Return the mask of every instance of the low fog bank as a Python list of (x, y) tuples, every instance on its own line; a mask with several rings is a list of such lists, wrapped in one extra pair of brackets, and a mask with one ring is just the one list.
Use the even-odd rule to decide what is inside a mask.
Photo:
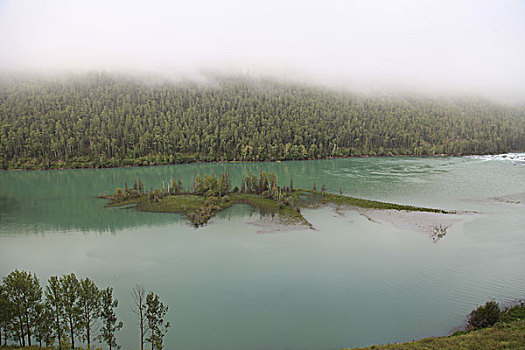
[(409, 98), (418, 97), (431, 100), (457, 102), (485, 103), (506, 105), (516, 107), (525, 108), (525, 97), (520, 94), (483, 93), (478, 89), (453, 88), (449, 87), (421, 86), (400, 82), (387, 82), (368, 79), (345, 79), (341, 77), (316, 76), (306, 73), (295, 72), (291, 74), (287, 71), (257, 69), (245, 70), (235, 69), (205, 68), (207, 69), (152, 71), (133, 69), (106, 69), (96, 70), (78, 69), (61, 70), (57, 69), (43, 70), (32, 69), (24, 70), (0, 70), (0, 86), (28, 82), (47, 84), (67, 84), (71, 82), (91, 81), (98, 76), (137, 84), (156, 85), (175, 85), (194, 84), (218, 87), (227, 80), (241, 80), (246, 83), (257, 84), (258, 88), (272, 88), (273, 84), (292, 85), (350, 95), (373, 98)]
[(206, 82), (209, 74), (260, 76), (270, 76), (275, 79), (312, 84), (366, 93), (421, 93), (433, 95), (456, 95), (481, 96), (502, 101), (525, 102), (525, 2), (517, 0), (490, 1), (486, 0), (426, 0), (422, 1), (400, 0), (327, 0), (323, 1), (273, 0), (259, 1), (225, 0), (220, 2), (211, 0), (161, 0), (69, 1), (3, 0), (0, 4), (0, 71), (33, 74), (75, 74), (100, 71), (151, 78), (160, 77), (174, 81), (191, 80)]

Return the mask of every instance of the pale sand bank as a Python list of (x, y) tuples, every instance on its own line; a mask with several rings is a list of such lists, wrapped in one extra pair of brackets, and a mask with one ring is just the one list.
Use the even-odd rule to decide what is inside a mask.
[[(344, 216), (346, 211), (355, 211), (372, 222), (383, 225), (391, 225), (399, 229), (413, 230), (424, 233), (430, 237), (435, 242), (437, 242), (446, 235), (448, 230), (455, 225), (468, 221), (474, 217), (477, 213), (465, 212), (459, 212), (456, 214), (447, 214), (426, 212), (370, 209), (355, 207), (338, 207), (329, 205), (337, 215)], [(260, 229), (256, 233), (271, 233), (291, 231), (297, 231), (309, 229), (308, 225), (300, 224), (288, 224), (284, 223), (277, 217), (266, 216), (247, 223)], [(315, 228), (315, 221), (313, 223)]]
[(268, 233), (273, 233), (291, 231), (298, 231), (311, 229), (308, 225), (300, 223), (292, 223), (288, 224), (283, 222), (279, 217), (275, 216), (263, 216), (256, 220), (248, 222), (249, 226), (250, 225), (256, 226), (258, 228), (257, 233), (261, 234)]
[(435, 243), (446, 235), (448, 230), (455, 225), (468, 221), (474, 217), (478, 213), (466, 212), (459, 212), (456, 214), (448, 214), (412, 211), (383, 210), (356, 208), (358, 212), (369, 220), (379, 224), (388, 224), (400, 229), (405, 229), (418, 231), (427, 234)]

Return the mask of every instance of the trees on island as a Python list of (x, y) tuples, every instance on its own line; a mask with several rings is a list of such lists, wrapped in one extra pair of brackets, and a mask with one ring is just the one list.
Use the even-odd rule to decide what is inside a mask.
[[(293, 181), (291, 178), (289, 187), (280, 188), (278, 184), (278, 177), (273, 173), (268, 173), (261, 171), (258, 176), (249, 171), (248, 175), (242, 177), (240, 188), (238, 186), (232, 187), (231, 176), (228, 168), (224, 173), (217, 176), (214, 173), (201, 175), (197, 174), (193, 180), (192, 184), (191, 191), (186, 191), (180, 179), (176, 181), (172, 178), (167, 187), (164, 182), (161, 188), (154, 190), (152, 188), (148, 194), (150, 199), (161, 198), (167, 195), (191, 194), (210, 198), (215, 197), (223, 197), (229, 194), (235, 193), (260, 195), (266, 198), (278, 200), (283, 191), (293, 191)], [(116, 203), (139, 197), (146, 194), (141, 190), (130, 188), (125, 183), (124, 190), (120, 187), (115, 189), (114, 193), (110, 195), (104, 195), (103, 198), (107, 198)], [(143, 185), (139, 178), (138, 182)], [(134, 184), (138, 181), (134, 179)]]
[[(236, 186), (232, 189), (230, 172), (227, 169), (226, 172), (216, 177), (214, 173), (206, 174), (202, 177), (198, 173), (193, 180), (193, 194), (208, 197), (222, 197), (231, 193), (236, 193), (257, 194), (267, 198), (275, 199), (279, 198), (280, 189), (278, 185), (278, 177), (273, 173), (266, 173), (265, 171), (261, 171), (258, 176), (254, 175), (250, 170), (247, 176), (242, 177), (240, 188)], [(291, 185), (293, 186), (293, 181), (291, 181)]]
[[(150, 189), (149, 193), (144, 193), (135, 187), (130, 189), (125, 181), (123, 190), (119, 187), (110, 195), (99, 196), (109, 200), (110, 205), (137, 204), (142, 208), (147, 207), (151, 209), (151, 204), (162, 204), (162, 198), (171, 195), (185, 195), (176, 211), (185, 212), (189, 220), (197, 227), (203, 225), (209, 221), (214, 214), (236, 203), (245, 203), (248, 195), (257, 195), (278, 202), (278, 209), (291, 208), (299, 212), (300, 210), (292, 193), (294, 189), (293, 179), (290, 179), (290, 186), (280, 187), (278, 183), (278, 177), (273, 173), (260, 172), (258, 176), (251, 171), (241, 179), (241, 184), (232, 188), (232, 183), (229, 169), (217, 177), (214, 173), (201, 175), (197, 174), (193, 180), (191, 190), (186, 190), (183, 186), (181, 180), (175, 181), (173, 177), (166, 187), (164, 181), (160, 189)], [(187, 197), (189, 195), (202, 197), (193, 202)], [(321, 193), (326, 192), (326, 186), (322, 184)], [(318, 191), (314, 181), (313, 191)], [(168, 211), (173, 209), (168, 205)], [(139, 178), (138, 183), (143, 184)], [(157, 205), (155, 211), (160, 209)], [(188, 199), (191, 203), (185, 203)], [(134, 180), (135, 185), (138, 180)], [(189, 204), (189, 208), (184, 204)]]
[(308, 86), (234, 77), (217, 78), (214, 84), (168, 83), (148, 84), (135, 80), (103, 74), (92, 74), (60, 81), (12, 79), (3, 79), (0, 85), (0, 167), (27, 168), (72, 167), (102, 167), (183, 163), (187, 162), (232, 160), (245, 161), (289, 160), (347, 156), (406, 154), (414, 155), (491, 153), (525, 149), (525, 111), (523, 106), (510, 106), (479, 99), (425, 98), (418, 96), (363, 96)]
[[(288, 187), (279, 187), (278, 182), (278, 177), (273, 173), (260, 172), (258, 176), (249, 171), (247, 175), (242, 177), (241, 184), (232, 188), (232, 183), (229, 168), (223, 173), (217, 177), (214, 173), (201, 175), (197, 174), (192, 182), (192, 190), (185, 190), (180, 179), (176, 182), (172, 178), (171, 185), (165, 186), (164, 181), (160, 189), (150, 189), (149, 193), (141, 193), (131, 189), (125, 184), (124, 191), (118, 187), (112, 195), (106, 194), (98, 197), (108, 199), (110, 206), (118, 206), (124, 204), (136, 204), (141, 210), (150, 211), (163, 211), (184, 212), (189, 220), (196, 227), (206, 224), (214, 214), (237, 203), (250, 203), (274, 214), (281, 209), (292, 209), (301, 212), (296, 198), (293, 193), (294, 189), (292, 178)], [(165, 196), (180, 196), (176, 201), (162, 201)], [(262, 202), (258, 199), (267, 199), (278, 203)], [(327, 187), (323, 184), (320, 192), (325, 192)], [(314, 182), (314, 191), (317, 189)]]
[[(46, 286), (42, 288), (36, 275), (23, 271), (15, 270), (5, 277), (0, 285), (0, 344), (6, 346), (15, 343), (22, 347), (34, 345), (33, 341), (37, 342), (41, 348), (44, 345), (58, 349), (76, 349), (75, 340), (83, 343), (91, 350), (94, 338), (105, 344), (111, 349), (120, 349), (116, 337), (118, 331), (123, 327), (123, 323), (117, 319), (116, 310), (119, 301), (113, 297), (113, 288), (109, 287), (101, 290), (92, 279), (86, 278), (80, 280), (73, 274), (50, 277)], [(163, 338), (171, 324), (165, 320), (168, 308), (159, 299), (158, 295), (152, 292), (146, 294), (141, 288), (141, 298), (140, 311), (143, 316), (141, 324), (141, 350), (146, 340), (151, 343), (151, 350), (159, 350), (163, 348)]]

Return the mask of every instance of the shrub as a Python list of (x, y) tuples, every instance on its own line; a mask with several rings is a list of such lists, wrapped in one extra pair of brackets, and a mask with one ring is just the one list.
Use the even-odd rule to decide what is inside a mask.
[(516, 320), (525, 319), (525, 302), (521, 301), (518, 304), (511, 307), (507, 307), (502, 313), (500, 317), (500, 321), (503, 322), (511, 322)]
[(484, 328), (492, 326), (499, 321), (500, 314), (501, 314), (498, 303), (494, 301), (487, 301), (484, 306), (480, 306), (469, 314), (468, 321), (468, 328), (472, 330)]

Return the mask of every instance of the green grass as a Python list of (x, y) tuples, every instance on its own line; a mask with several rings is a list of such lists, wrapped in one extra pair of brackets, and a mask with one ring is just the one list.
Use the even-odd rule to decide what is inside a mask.
[(354, 350), (446, 350), (459, 349), (480, 350), (515, 349), (525, 349), (525, 320), (522, 319), (508, 323), (498, 323), (492, 327), (451, 336), (431, 338), (426, 338), (411, 342), (395, 344), (377, 345), (361, 348), (355, 348)]
[(149, 212), (183, 213), (196, 227), (206, 223), (214, 214), (235, 204), (244, 204), (248, 205), (264, 214), (277, 215), (280, 220), (285, 224), (303, 224), (312, 228), (312, 225), (304, 218), (300, 212), (290, 206), (280, 206), (279, 202), (275, 200), (265, 198), (259, 195), (251, 194), (231, 194), (227, 196), (230, 200), (224, 201), (225, 197), (213, 199), (210, 203), (210, 199), (203, 196), (186, 194), (182, 195), (170, 195), (159, 198), (158, 201), (150, 199), (149, 195), (142, 195), (139, 197), (126, 199), (119, 202), (110, 202), (106, 207), (121, 207), (128, 208), (135, 205), (139, 210)]
[[(315, 206), (315, 202), (325, 205), (331, 202), (339, 206), (348, 206), (365, 208), (386, 210), (389, 209), (403, 211), (414, 211), (438, 213), (451, 214), (456, 212), (447, 211), (440, 209), (421, 207), (384, 202), (364, 199), (318, 191), (306, 189), (299, 189), (292, 192), (295, 197), (299, 199), (299, 203), (305, 203), (304, 206)], [(313, 200), (301, 199), (302, 196), (310, 197)], [(314, 201), (314, 205), (310, 203)]]
[(313, 227), (304, 217), (299, 211), (288, 205), (281, 206), (278, 201), (262, 197), (263, 196), (252, 194), (232, 194), (231, 196), (235, 203), (249, 205), (255, 209), (265, 213), (278, 214), (281, 221), (285, 224), (294, 224), (298, 223), (303, 224), (313, 229)]
[(155, 212), (170, 212), (174, 213), (178, 212), (183, 213), (183, 212), (196, 210), (203, 207), (205, 203), (206, 198), (201, 196), (193, 195), (172, 195), (160, 198), (158, 202), (148, 199), (144, 200), (139, 203), (139, 209), (144, 211)]

